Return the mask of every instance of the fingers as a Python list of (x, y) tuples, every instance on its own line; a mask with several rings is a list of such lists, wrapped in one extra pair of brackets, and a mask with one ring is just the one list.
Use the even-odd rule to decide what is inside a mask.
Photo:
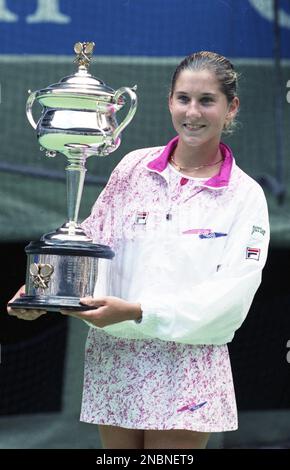
[(24, 294), (25, 296), (25, 285), (21, 286), (20, 288), (16, 293), (11, 300), (12, 301), (13, 301), (18, 298), (23, 296)]
[(37, 315), (39, 316), (45, 314), (46, 312), (45, 310), (31, 309), (23, 309), (25, 308), (15, 309), (11, 308), (11, 314), (14, 315), (29, 315), (33, 316)]
[(106, 300), (107, 299), (101, 298), (84, 297), (79, 300), (82, 305), (86, 305), (90, 307), (96, 307), (96, 310), (92, 309), (79, 311), (77, 310), (68, 310), (64, 309), (60, 310), (60, 314), (71, 316), (76, 318), (83, 319), (92, 315), (93, 314), (99, 313), (99, 307), (105, 306)]
[[(23, 297), (21, 296), (25, 295), (25, 285), (23, 285), (16, 293), (13, 297), (9, 302), (9, 303), (14, 301), (20, 297)], [(12, 312), (14, 308), (7, 305), (7, 312), (11, 315), (16, 315), (16, 314)]]
[(12, 309), (12, 307), (8, 313), (12, 316), (16, 316), (18, 319), (29, 320), (34, 320), (47, 313), (47, 312), (43, 310), (25, 309)]
[(80, 299), (80, 303), (86, 305), (93, 307), (98, 307), (106, 305), (107, 300), (105, 299), (107, 298), (97, 298), (89, 297), (85, 297)]
[[(65, 308), (60, 310), (60, 313), (64, 315), (72, 316), (77, 318), (81, 318), (81, 314), (85, 312), (86, 311), (82, 311), (70, 309), (65, 309)], [(93, 307), (96, 306), (95, 303), (96, 299), (94, 299), (90, 297), (85, 297), (80, 299), (80, 304), (91, 306)]]
[(18, 296), (22, 296), (25, 295), (25, 285), (23, 285), (19, 290), (16, 295), (18, 298)]
[(72, 310), (60, 310), (60, 313), (63, 315), (71, 316), (77, 318), (81, 319), (80, 312)]
[[(37, 309), (14, 308), (12, 307), (14, 306), (8, 306), (7, 304), (7, 311), (9, 315), (17, 317), (18, 319), (29, 320), (34, 320), (47, 313), (45, 310)], [(25, 294), (25, 285), (24, 285), (20, 287), (20, 288), (14, 296), (10, 301), (9, 303), (11, 303), (20, 297), (23, 297)]]
[(71, 316), (79, 319), (83, 319), (99, 313), (99, 309), (94, 310), (92, 309), (84, 311), (68, 310), (61, 310), (60, 313), (64, 315)]

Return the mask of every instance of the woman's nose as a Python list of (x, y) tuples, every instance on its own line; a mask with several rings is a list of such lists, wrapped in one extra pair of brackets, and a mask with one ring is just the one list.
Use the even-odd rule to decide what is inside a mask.
[(192, 117), (197, 118), (201, 116), (201, 113), (197, 103), (195, 102), (190, 102), (187, 109), (187, 113), (186, 113), (188, 117)]

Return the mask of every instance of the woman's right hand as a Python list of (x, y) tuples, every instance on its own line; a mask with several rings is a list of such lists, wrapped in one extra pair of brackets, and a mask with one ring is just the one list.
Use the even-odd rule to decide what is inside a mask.
[[(31, 309), (21, 309), (19, 308), (15, 309), (11, 308), (13, 307), (7, 306), (7, 311), (9, 315), (14, 316), (15, 316), (20, 319), (27, 320), (34, 320), (38, 318), (44, 314), (47, 313), (45, 310)], [(9, 303), (12, 302), (20, 297), (25, 294), (25, 285), (23, 285), (9, 302)]]

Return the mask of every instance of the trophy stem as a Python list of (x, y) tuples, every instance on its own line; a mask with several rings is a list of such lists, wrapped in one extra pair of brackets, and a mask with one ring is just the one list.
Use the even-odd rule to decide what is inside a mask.
[(79, 210), (81, 201), (85, 177), (86, 171), (87, 171), (85, 167), (86, 157), (81, 154), (75, 154), (71, 153), (68, 157), (68, 164), (66, 168), (67, 184), (67, 201), (68, 227), (69, 235), (74, 235), (77, 226)]
[(60, 243), (63, 244), (70, 242), (83, 243), (92, 242), (91, 238), (87, 236), (81, 226), (78, 225), (78, 216), (83, 189), (86, 171), (85, 165), (87, 156), (88, 145), (82, 144), (66, 144), (66, 155), (68, 159), (68, 164), (66, 168), (67, 184), (67, 209), (68, 221), (55, 231), (44, 234), (40, 239), (46, 243), (56, 245)]

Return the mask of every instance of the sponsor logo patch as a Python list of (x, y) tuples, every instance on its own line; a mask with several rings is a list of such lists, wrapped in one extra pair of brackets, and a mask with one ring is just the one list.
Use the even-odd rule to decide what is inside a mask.
[(266, 232), (265, 229), (261, 228), (263, 227), (253, 225), (252, 228), (252, 230), (251, 235), (255, 235), (253, 234), (258, 233), (262, 235), (263, 236), (264, 236)]
[(260, 257), (260, 252), (261, 250), (257, 248), (253, 248), (247, 247), (246, 252), (246, 259), (253, 259), (258, 261)]
[(198, 235), (200, 239), (206, 239), (217, 238), (227, 236), (227, 234), (226, 233), (218, 232), (213, 232), (212, 229), (204, 229), (199, 228), (195, 229), (191, 229), (181, 232), (184, 234), (194, 234)]
[(200, 234), (199, 237), (201, 239), (206, 239), (215, 238), (224, 237), (228, 235), (226, 233), (218, 232), (212, 232), (208, 234)]
[(204, 406), (207, 402), (208, 401), (205, 401), (198, 404), (197, 404), (194, 402), (188, 405), (186, 405), (177, 410), (177, 412), (188, 411), (194, 411)]
[(190, 229), (182, 232), (184, 233), (182, 234), (196, 234), (200, 235), (201, 234), (207, 234), (212, 233), (212, 229), (207, 229), (198, 228), (194, 229)]
[(135, 224), (140, 225), (145, 225), (147, 221), (148, 215), (150, 213), (143, 211), (139, 212), (137, 212), (135, 219)]

